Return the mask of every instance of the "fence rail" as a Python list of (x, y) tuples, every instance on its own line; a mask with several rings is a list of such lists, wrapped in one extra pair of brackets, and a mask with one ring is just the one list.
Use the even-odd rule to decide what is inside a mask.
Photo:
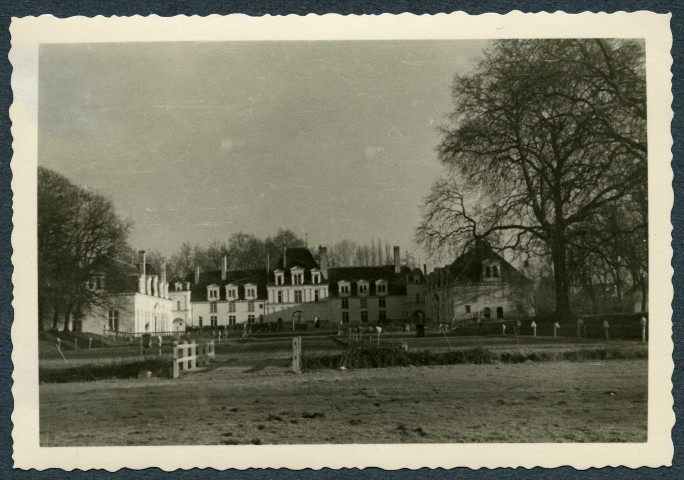
[(174, 346), (173, 365), (173, 378), (179, 378), (182, 371), (192, 371), (206, 364), (215, 358), (215, 351), (214, 340), (208, 342), (198, 343), (193, 342), (189, 343), (182, 343)]

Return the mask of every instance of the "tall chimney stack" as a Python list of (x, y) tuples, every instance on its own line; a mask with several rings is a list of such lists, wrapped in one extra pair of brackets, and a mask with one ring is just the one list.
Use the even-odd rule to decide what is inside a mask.
[(225, 254), (222, 258), (221, 269), (221, 280), (225, 281), (226, 280), (227, 272), (227, 257)]
[(394, 259), (394, 269), (395, 273), (400, 273), (401, 269), (400, 251), (400, 247), (399, 246), (395, 246), (393, 247)]
[(328, 275), (328, 264), (327, 247), (323, 246), (319, 246), (319, 255), (320, 267), (323, 278), (327, 281)]
[(196, 266), (194, 280), (195, 285), (199, 284), (200, 274), (200, 267), (198, 266)]
[(139, 251), (140, 260), (141, 264), (142, 274), (144, 277), (146, 274), (146, 257), (144, 249)]

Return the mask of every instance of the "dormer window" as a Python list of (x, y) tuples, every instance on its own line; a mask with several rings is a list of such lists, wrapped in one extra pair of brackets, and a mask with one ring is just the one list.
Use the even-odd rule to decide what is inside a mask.
[(245, 297), (250, 300), (256, 298), (257, 294), (257, 290), (256, 285), (250, 284), (246, 284), (245, 287)]
[(364, 296), (368, 295), (369, 291), (369, 285), (367, 281), (363, 280), (359, 280), (357, 283), (357, 287), (358, 295), (360, 296)]
[(291, 277), (292, 285), (303, 285), (304, 281), (304, 272), (302, 268), (298, 267), (294, 267), (290, 270), (291, 272)]
[(174, 284), (176, 292), (177, 291), (181, 291), (182, 289), (182, 284), (181, 282), (177, 282)]
[(320, 272), (318, 269), (312, 269), (311, 271), (312, 283), (315, 284), (319, 284), (321, 283), (321, 279)]
[(284, 271), (283, 271), (279, 269), (274, 271), (275, 279), (275, 285), (284, 285)]
[(340, 296), (349, 296), (350, 294), (350, 283), (347, 281), (340, 281), (339, 283), (338, 281), (339, 292)]
[(485, 264), (484, 269), (484, 277), (487, 278), (498, 278), (500, 275), (500, 267), (498, 263), (492, 263), (490, 264)]
[(216, 285), (211, 285), (207, 287), (207, 296), (209, 300), (217, 300), (219, 297), (219, 287)]
[(383, 280), (378, 280), (374, 283), (376, 283), (376, 294), (379, 295), (386, 295), (387, 293), (387, 281)]
[(230, 284), (225, 287), (226, 289), (226, 297), (229, 301), (233, 301), (237, 299), (238, 297), (238, 290), (237, 286)]

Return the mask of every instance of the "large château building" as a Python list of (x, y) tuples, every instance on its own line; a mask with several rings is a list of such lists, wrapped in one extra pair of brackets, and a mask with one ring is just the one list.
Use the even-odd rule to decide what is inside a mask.
[(394, 247), (394, 265), (356, 267), (329, 267), (326, 247), (319, 247), (317, 262), (309, 248), (286, 248), (274, 269), (242, 270), (229, 270), (224, 257), (221, 271), (195, 272), (191, 289), (191, 327), (270, 323), (289, 328), (302, 328), (306, 325), (314, 326), (327, 326), (396, 323), (425, 320), (424, 296), (425, 282), (423, 271), (400, 265), (399, 247)]

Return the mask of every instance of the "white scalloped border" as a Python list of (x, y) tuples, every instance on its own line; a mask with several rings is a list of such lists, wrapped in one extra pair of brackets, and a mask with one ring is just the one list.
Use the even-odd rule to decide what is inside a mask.
[[(640, 12), (566, 14), (562, 12), (526, 14), (516, 11), (503, 15), (491, 13), (473, 16), (461, 12), (434, 15), (392, 14), (352, 16), (326, 15), (248, 17), (244, 15), (175, 17), (76, 17), (59, 19), (49, 15), (11, 19), (12, 48), (8, 56), (13, 66), (11, 82), (15, 98), (10, 110), (14, 153), (12, 161), (14, 205), (12, 243), (13, 248), (14, 322), (12, 327), (14, 411), (12, 415), (15, 468), (105, 469), (113, 472), (124, 467), (139, 469), (155, 466), (167, 470), (198, 468), (308, 468), (379, 467), (387, 469), (447, 468), (550, 467), (569, 465), (579, 469), (608, 466), (651, 467), (671, 465), (674, 451), (670, 432), (675, 423), (671, 381), (674, 365), (672, 358), (672, 258), (670, 213), (674, 202), (670, 124), (672, 119), (672, 39), (669, 15)], [(647, 50), (650, 248), (650, 334), (648, 443), (636, 444), (435, 444), (262, 446), (95, 447), (41, 448), (38, 441), (37, 327), (34, 320), (37, 316), (36, 216), (37, 106), (37, 56), (39, 43), (148, 41), (351, 40), (526, 38), (615, 37), (645, 38)]]

